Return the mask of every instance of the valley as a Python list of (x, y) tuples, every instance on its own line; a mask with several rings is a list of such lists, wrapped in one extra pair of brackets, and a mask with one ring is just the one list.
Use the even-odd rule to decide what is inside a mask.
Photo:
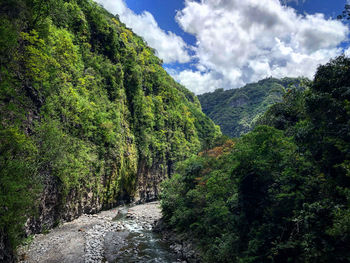
[[(124, 0), (7, 0), (0, 3), (0, 262), (47, 263), (113, 263), (122, 262), (175, 263), (266, 263), (275, 262), (336, 263), (350, 262), (350, 62), (348, 43), (350, 5), (337, 19), (320, 14), (304, 14), (291, 7), (291, 1), (266, 0), (226, 1), (201, 0), (173, 1), (181, 10), (167, 4), (155, 7), (166, 10), (169, 6), (182, 36), (160, 29), (156, 19), (147, 10), (139, 13), (128, 8)], [(197, 96), (195, 92), (204, 90), (209, 92)], [(239, 34), (246, 36), (241, 44)]]

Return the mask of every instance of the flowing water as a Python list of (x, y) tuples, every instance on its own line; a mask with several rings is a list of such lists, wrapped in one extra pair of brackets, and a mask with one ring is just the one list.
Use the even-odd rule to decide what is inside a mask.
[(124, 227), (122, 231), (109, 232), (105, 235), (104, 244), (104, 249), (105, 259), (109, 262), (113, 262), (134, 263), (138, 262), (153, 263), (159, 263), (176, 262), (177, 258), (171, 250), (168, 244), (162, 240), (160, 235), (151, 231), (151, 227), (149, 224), (141, 222), (132, 218), (128, 218), (128, 211), (129, 207), (120, 208), (117, 216), (113, 220), (121, 223)]
[(166, 242), (162, 240), (160, 235), (152, 231), (152, 224), (161, 218), (161, 213), (158, 201), (140, 205), (120, 207), (98, 213), (94, 215), (89, 215), (85, 214), (70, 222), (67, 222), (58, 227), (53, 229), (49, 233), (35, 235), (32, 242), (27, 246), (21, 246), (18, 250), (20, 258), (19, 262), (28, 263), (45, 263), (49, 262), (54, 263), (112, 263), (116, 262), (127, 263), (171, 263), (179, 261)]

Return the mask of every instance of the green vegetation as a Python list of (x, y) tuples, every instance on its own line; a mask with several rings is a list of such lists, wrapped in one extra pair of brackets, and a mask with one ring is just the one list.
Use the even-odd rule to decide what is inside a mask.
[(284, 78), (282, 79), (268, 78), (255, 83), (249, 84), (241, 88), (228, 90), (218, 89), (211, 93), (206, 93), (198, 96), (201, 103), (203, 112), (212, 119), (215, 123), (221, 127), (223, 134), (233, 137), (238, 137), (252, 130), (255, 125), (257, 120), (263, 115), (270, 106), (278, 102), (281, 102), (284, 94), (289, 90), (295, 89), (298, 90), (302, 89), (308, 81), (307, 79), (299, 78)]
[(179, 164), (175, 175), (163, 183), (162, 198), (162, 208), (166, 222), (180, 233), (185, 233), (198, 240), (205, 262), (348, 262), (350, 257), (350, 128), (350, 58), (340, 57), (318, 68), (314, 81), (309, 83), (309, 88), (305, 90), (291, 90), (285, 94), (282, 102), (274, 105), (258, 120), (259, 126), (245, 136), (235, 140), (225, 139), (212, 149), (203, 152)]
[[(116, 18), (91, 0), (10, 0), (0, 2), (0, 106), (0, 233), (6, 233), (14, 248), (23, 236), (23, 225), (29, 216), (36, 216), (43, 189), (49, 184), (56, 182), (58, 203), (54, 205), (59, 214), (69, 210), (82, 212), (78, 202), (89, 197), (89, 201), (97, 207), (108, 207), (123, 199), (131, 199), (136, 193), (136, 187), (141, 163), (143, 171), (149, 169), (164, 176), (168, 175), (177, 161), (184, 159), (212, 141), (220, 132), (213, 122), (201, 112), (199, 101), (194, 95), (174, 81), (161, 66), (162, 62), (140, 37), (136, 35)], [(42, 225), (42, 229), (53, 226)]]

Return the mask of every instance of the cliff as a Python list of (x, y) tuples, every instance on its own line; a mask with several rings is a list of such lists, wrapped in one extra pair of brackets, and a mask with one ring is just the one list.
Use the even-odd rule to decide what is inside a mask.
[(152, 49), (114, 16), (90, 0), (69, 0), (49, 1), (12, 0), (1, 2), (0, 33), (0, 168), (1, 173), (0, 182), (0, 260), (11, 260), (6, 255), (26, 236), (51, 228), (64, 220), (71, 220), (83, 213), (93, 213), (131, 200), (141, 202), (157, 199), (159, 183), (171, 174), (177, 161), (182, 160), (209, 144), (220, 132), (219, 128), (202, 113), (199, 101), (193, 94), (174, 81), (162, 67), (162, 61), (156, 57)]

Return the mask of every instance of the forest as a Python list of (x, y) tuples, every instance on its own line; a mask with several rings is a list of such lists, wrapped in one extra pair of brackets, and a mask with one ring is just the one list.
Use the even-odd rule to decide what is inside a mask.
[(341, 56), (318, 68), (314, 79), (305, 90), (289, 89), (283, 97), (283, 101), (272, 106), (257, 121), (257, 125), (252, 131), (238, 139), (223, 137), (217, 141), (214, 147), (201, 152), (178, 165), (176, 174), (162, 184), (161, 202), (165, 220), (170, 227), (193, 238), (200, 248), (206, 262), (348, 262), (350, 255), (349, 245), (350, 241), (350, 122), (350, 58)]
[(302, 90), (309, 80), (305, 78), (288, 78), (278, 79), (270, 77), (272, 78), (263, 79), (256, 83), (251, 83), (241, 88), (224, 90), (222, 89), (218, 89), (213, 92), (205, 93), (198, 96), (204, 113), (212, 119), (216, 124), (220, 126), (222, 133), (231, 137), (238, 137), (248, 132), (253, 129), (257, 121), (266, 111), (271, 105), (282, 101), (283, 95), (289, 90), (293, 89)]
[[(197, 96), (174, 80), (163, 67), (163, 61), (157, 57), (157, 52), (122, 22), (117, 15), (113, 15), (93, 0), (8, 0), (0, 2), (0, 262), (15, 262), (17, 258), (16, 249), (21, 245), (30, 243), (38, 233), (46, 234), (51, 230), (84, 215), (91, 215), (123, 204), (142, 203), (160, 200), (164, 223), (167, 229), (193, 243), (200, 253), (201, 261), (222, 263), (301, 262), (311, 263), (350, 262), (350, 57), (340, 56), (319, 67), (313, 80), (302, 78), (267, 78), (239, 89), (217, 91)], [(346, 11), (340, 19), (349, 17)]]

